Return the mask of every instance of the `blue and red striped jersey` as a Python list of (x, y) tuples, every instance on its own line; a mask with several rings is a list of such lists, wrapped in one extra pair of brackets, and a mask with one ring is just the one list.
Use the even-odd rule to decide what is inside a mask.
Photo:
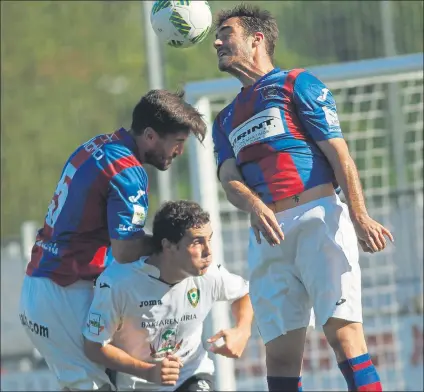
[(235, 158), (246, 185), (256, 193), (266, 204), (298, 194), (306, 190), (325, 183), (336, 183), (334, 172), (329, 162), (318, 146), (316, 142), (330, 139), (343, 137), (338, 118), (334, 97), (326, 86), (312, 74), (302, 69), (284, 71), (276, 68), (247, 88), (243, 88), (233, 101), (218, 114), (213, 125), (213, 138), (218, 169), (226, 159)]
[(139, 238), (145, 234), (143, 229), (148, 209), (148, 177), (140, 162), (135, 141), (125, 129), (121, 128), (114, 133), (98, 135), (78, 148), (70, 157), (64, 167), (57, 187), (46, 214), (44, 226), (38, 232), (26, 272), (29, 276), (49, 278), (61, 286), (67, 286), (79, 280), (90, 280), (96, 278), (105, 268), (106, 253), (112, 239), (122, 240)]

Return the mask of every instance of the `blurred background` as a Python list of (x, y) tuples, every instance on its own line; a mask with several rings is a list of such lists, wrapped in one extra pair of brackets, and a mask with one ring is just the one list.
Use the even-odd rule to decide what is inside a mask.
[[(36, 229), (42, 223), (65, 160), (76, 147), (99, 133), (110, 133), (121, 126), (129, 127), (132, 109), (141, 96), (154, 86), (186, 90), (188, 100), (199, 107), (209, 122), (238, 91), (238, 82), (218, 72), (212, 34), (196, 47), (183, 50), (158, 45), (146, 20), (150, 2), (132, 1), (1, 1), (1, 391), (57, 390), (55, 380), (27, 338), (18, 316), (18, 305), (21, 283)], [(335, 95), (343, 131), (359, 169), (370, 213), (393, 231), (396, 238), (395, 245), (374, 256), (362, 255), (364, 317), (370, 353), (380, 372), (385, 390), (423, 391), (423, 5), (422, 1), (352, 1), (248, 1), (272, 12), (278, 21), (280, 37), (276, 50), (276, 65), (282, 68), (309, 68), (328, 85)], [(214, 244), (217, 261), (225, 263), (230, 270), (247, 277), (246, 255), (248, 236), (248, 218), (227, 203), (216, 181), (210, 138), (202, 146), (191, 141), (185, 153), (166, 174), (150, 170), (150, 219), (163, 199), (194, 198), (210, 211), (219, 235)], [(247, 350), (239, 361), (217, 360), (217, 383), (223, 390), (265, 390), (264, 347), (255, 329)], [(320, 330), (309, 332), (305, 355), (303, 384), (305, 390), (346, 390), (345, 383), (339, 372), (333, 355)], [(229, 321), (214, 309), (205, 331), (210, 332)], [(240, 3), (233, 1), (210, 1), (213, 13)]]

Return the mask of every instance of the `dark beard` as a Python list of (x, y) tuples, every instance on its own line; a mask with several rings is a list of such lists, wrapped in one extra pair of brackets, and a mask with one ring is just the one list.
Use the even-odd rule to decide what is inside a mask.
[(222, 61), (218, 60), (218, 69), (222, 72), (228, 72), (231, 70), (232, 66), (232, 58), (228, 59), (225, 59), (224, 62), (220, 62)]
[(164, 171), (168, 169), (168, 167), (164, 166), (165, 162), (158, 156), (158, 154), (153, 151), (149, 151), (145, 153), (145, 163), (146, 163), (153, 166), (159, 170), (162, 171)]

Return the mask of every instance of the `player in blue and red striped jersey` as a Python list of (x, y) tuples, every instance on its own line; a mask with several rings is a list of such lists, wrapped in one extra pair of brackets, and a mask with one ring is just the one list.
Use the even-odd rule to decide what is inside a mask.
[[(217, 52), (219, 69), (239, 79), (244, 87), (233, 101), (219, 113), (214, 123), (213, 136), (220, 180), (229, 201), (237, 207), (251, 214), (251, 232), (248, 257), (250, 273), (251, 297), (259, 330), (266, 345), (267, 380), (270, 391), (288, 391), (301, 390), (301, 368), (306, 332), (313, 310), (316, 323), (322, 325), (327, 339), (334, 351), (341, 370), (351, 391), (380, 391), (382, 387), (376, 370), (367, 351), (362, 324), (361, 283), (357, 241), (366, 252), (378, 252), (386, 247), (385, 235), (393, 241), (391, 233), (367, 214), (357, 170), (342, 135), (333, 96), (327, 87), (312, 74), (302, 69), (287, 71), (274, 67), (272, 59), (278, 34), (276, 20), (266, 11), (242, 5), (232, 10), (222, 11), (218, 16), (215, 45)], [(347, 205), (341, 202), (335, 191), (339, 183), (347, 200)]]
[(206, 132), (206, 126), (197, 110), (183, 100), (182, 94), (176, 94), (163, 90), (153, 90), (141, 98), (133, 112), (132, 125), (129, 131), (122, 128), (111, 134), (98, 135), (78, 148), (66, 162), (54, 195), (48, 209), (43, 228), (39, 230), (24, 280), (21, 297), (20, 316), (22, 322), (27, 328), (29, 337), (56, 376), (61, 387), (70, 390), (110, 390), (112, 387), (104, 368), (88, 360), (83, 353), (83, 338), (81, 333), (93, 295), (93, 282), (106, 267), (106, 253), (109, 246), (115, 260), (121, 263), (132, 262), (152, 252), (151, 236), (145, 234), (143, 229), (148, 210), (148, 177), (143, 165), (148, 163), (160, 170), (167, 170), (175, 157), (182, 154), (185, 142), (191, 132), (202, 141)]

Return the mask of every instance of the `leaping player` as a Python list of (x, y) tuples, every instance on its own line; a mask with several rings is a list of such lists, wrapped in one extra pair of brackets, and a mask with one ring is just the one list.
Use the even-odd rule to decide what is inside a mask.
[[(393, 241), (391, 232), (369, 216), (365, 204), (358, 173), (342, 134), (332, 93), (319, 79), (303, 69), (283, 70), (273, 66), (273, 55), (279, 32), (275, 19), (266, 11), (242, 5), (219, 14), (214, 46), (217, 52), (219, 69), (239, 79), (244, 87), (231, 103), (218, 114), (212, 128), (219, 177), (228, 199), (234, 206), (251, 214), (251, 229), (248, 257), (250, 272), (251, 297), (259, 330), (266, 347), (267, 380), (270, 391), (301, 391), (301, 369), (306, 330), (313, 307), (317, 324), (322, 325), (327, 339), (333, 349), (350, 391), (382, 391), (380, 380), (367, 349), (362, 323), (361, 282), (357, 241), (365, 252), (380, 252), (386, 247), (386, 237)], [(348, 204), (342, 203), (334, 191), (338, 183), (342, 189)]]
[[(215, 353), (234, 358), (240, 357), (250, 336), (253, 312), (248, 293), (248, 283), (239, 276), (230, 273), (223, 267), (213, 263), (211, 244), (212, 231), (209, 214), (196, 203), (186, 201), (166, 202), (155, 215), (153, 226), (154, 254), (131, 264), (113, 263), (99, 276), (84, 332), (85, 340), (85, 352), (90, 359), (108, 368), (119, 372), (116, 379), (116, 384), (119, 391), (129, 390), (148, 391), (154, 390), (187, 392), (202, 391), (213, 391), (213, 364), (203, 346), (202, 338), (203, 323), (215, 301), (231, 301), (236, 327), (219, 332), (209, 339)], [(222, 336), (224, 344), (215, 344)]]
[(182, 99), (182, 94), (174, 94), (164, 90), (153, 90), (141, 98), (133, 112), (132, 125), (129, 131), (122, 128), (112, 134), (98, 135), (78, 148), (67, 161), (46, 216), (44, 226), (38, 233), (23, 283), (20, 307), (20, 318), (25, 326), (37, 325), (43, 327), (44, 334), (37, 333), (40, 328), (27, 328), (28, 335), (55, 375), (61, 388), (68, 390), (110, 390), (114, 388), (105, 371), (105, 367), (88, 360), (83, 351), (83, 338), (81, 333), (93, 296), (93, 282), (105, 268), (106, 250), (111, 245), (112, 256), (119, 262), (125, 263), (134, 261), (153, 252), (151, 236), (146, 235), (143, 229), (148, 210), (148, 179), (143, 164), (150, 164), (160, 170), (168, 169), (174, 158), (182, 154), (184, 144), (190, 133), (203, 140), (207, 129), (199, 113)]

